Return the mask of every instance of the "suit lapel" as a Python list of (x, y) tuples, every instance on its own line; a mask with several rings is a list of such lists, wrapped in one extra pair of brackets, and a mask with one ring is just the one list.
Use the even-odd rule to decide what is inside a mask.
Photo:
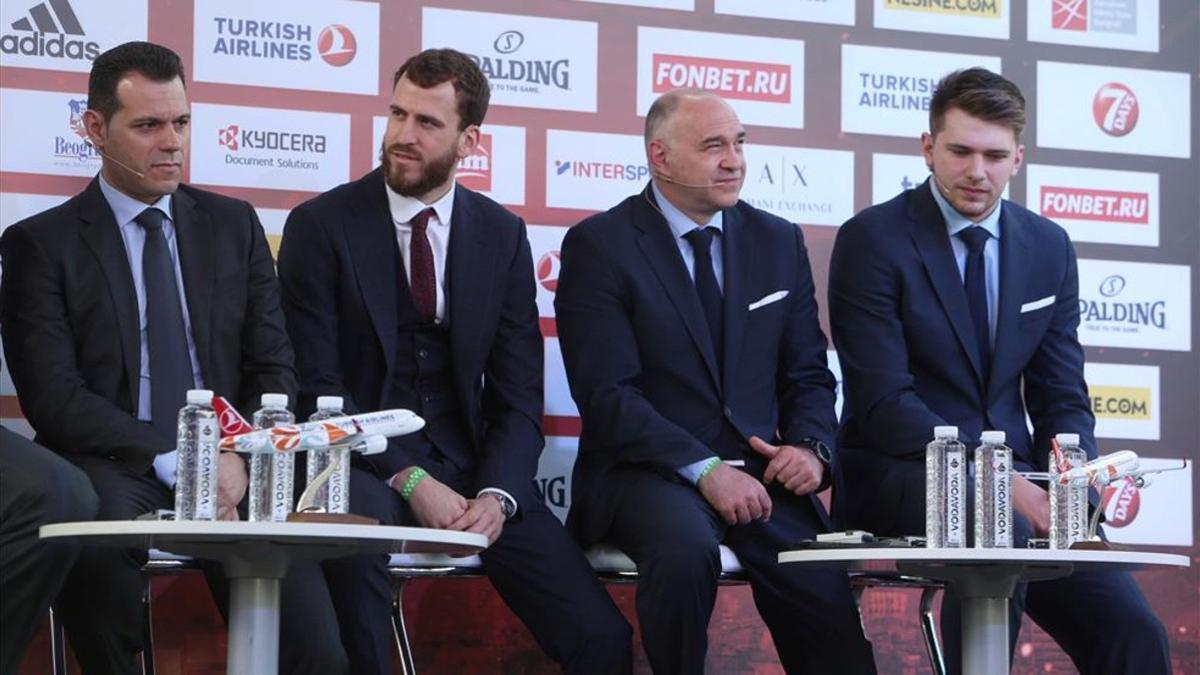
[(991, 366), (992, 374), (989, 380), (989, 388), (993, 388), (1004, 379), (997, 376), (1001, 368), (1008, 364), (1002, 359), (1015, 345), (1020, 314), (1019, 310), (1024, 296), (1024, 281), (1028, 271), (1022, 267), (1031, 259), (1028, 254), (1029, 244), (1026, 240), (1027, 231), (1011, 214), (1012, 209), (1004, 209), (1001, 205), (1000, 224), (1000, 258), (999, 291), (996, 334)]
[(486, 224), (480, 221), (470, 192), (461, 186), (456, 186), (447, 259), (448, 306), (451, 329), (451, 346), (453, 355), (470, 354), (475, 345), (483, 319), (493, 313), (489, 309), (493, 300), (495, 259), (486, 236)]
[(140, 320), (132, 273), (121, 234), (110, 207), (100, 190), (98, 179), (94, 179), (84, 192), (79, 207), (79, 216), (83, 223), (81, 237), (96, 257), (106, 279), (115, 315), (119, 333), (118, 337), (125, 367), (125, 373), (134, 411), (138, 405), (140, 357)]
[(714, 384), (719, 390), (721, 380), (718, 372), (709, 329), (693, 282), (688, 273), (671, 230), (654, 203), (654, 197), (647, 185), (635, 210), (635, 225), (641, 232), (638, 242), (641, 252), (647, 259), (650, 268), (659, 279), (676, 310), (681, 316), (685, 326), (701, 354)]
[(757, 249), (751, 246), (750, 235), (745, 230), (746, 225), (736, 209), (726, 209), (723, 213), (722, 253), (723, 261), (723, 297), (724, 347), (722, 384), (726, 387), (734, 381), (733, 374), (738, 365), (748, 314), (748, 298), (746, 294), (750, 284), (750, 274), (758, 263), (754, 257)]
[[(354, 262), (353, 268), (363, 300), (382, 347), (387, 371), (391, 372), (396, 350), (396, 334), (398, 325), (397, 304), (398, 285), (402, 281), (395, 229), (389, 209), (381, 170), (378, 169), (357, 182), (350, 212), (342, 225), (345, 239)], [(384, 381), (390, 386), (390, 375)]]
[(930, 191), (931, 187), (928, 181), (914, 192), (910, 203), (909, 214), (914, 224), (912, 237), (943, 309), (947, 315), (959, 342), (971, 363), (979, 383), (983, 382), (983, 365), (980, 361), (973, 331), (965, 289), (948, 236), (946, 223)]
[(201, 371), (206, 382), (211, 382), (211, 318), (216, 270), (219, 264), (215, 244), (217, 234), (207, 212), (196, 208), (195, 200), (183, 190), (177, 190), (172, 199), (174, 222), (185, 294), (193, 339), (195, 343)]

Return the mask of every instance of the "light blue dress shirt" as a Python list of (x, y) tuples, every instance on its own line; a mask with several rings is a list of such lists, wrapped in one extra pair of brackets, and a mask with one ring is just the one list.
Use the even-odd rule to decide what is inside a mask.
[[(142, 269), (146, 231), (134, 220), (149, 206), (117, 190), (100, 174), (99, 178), (100, 188), (112, 211), (121, 234), (127, 255), (138, 305), (140, 353), (140, 362), (137, 419), (146, 422), (151, 421), (151, 388), (147, 326), (146, 290)], [(164, 212), (163, 231), (174, 268), (184, 321), (189, 355), (195, 388), (204, 388), (195, 345), (180, 266), (171, 207), (171, 195), (166, 195), (150, 206)], [(172, 450), (155, 456), (154, 465), (156, 476), (168, 487), (173, 488), (176, 481), (176, 452)]]
[(965, 285), (965, 269), (969, 251), (965, 242), (957, 234), (966, 228), (977, 225), (985, 229), (991, 234), (984, 247), (986, 293), (988, 306), (990, 340), (993, 347), (995, 342), (998, 306), (1000, 247), (999, 240), (1001, 235), (1000, 216), (1003, 200), (998, 201), (995, 208), (980, 221), (974, 222), (954, 209), (941, 194), (936, 181), (931, 179), (930, 184), (933, 196), (946, 222), (948, 233), (958, 269)]
[[(695, 282), (695, 257), (692, 246), (684, 236), (693, 230), (703, 227), (715, 227), (723, 236), (723, 213), (718, 211), (707, 224), (698, 224), (668, 201), (652, 181), (651, 188), (660, 211), (674, 235), (676, 244), (691, 278)], [(718, 285), (723, 293), (723, 268), (721, 236), (713, 236), (710, 251), (713, 263), (713, 269)], [(677, 469), (679, 475), (693, 484), (697, 484), (703, 468), (718, 456), (714, 455), (704, 459)]]

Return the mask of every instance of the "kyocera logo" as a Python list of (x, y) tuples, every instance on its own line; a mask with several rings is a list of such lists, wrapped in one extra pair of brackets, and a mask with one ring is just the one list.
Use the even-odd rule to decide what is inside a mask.
[(491, 191), (492, 185), (493, 150), (493, 138), (491, 134), (480, 133), (479, 140), (474, 151), (459, 162), (456, 174), (456, 178), (458, 182), (469, 189), (486, 192)]
[(342, 67), (353, 61), (357, 50), (356, 38), (349, 28), (340, 24), (331, 24), (323, 29), (317, 39), (317, 49), (322, 59), (331, 66)]
[(218, 143), (232, 151), (241, 149), (260, 150), (275, 150), (289, 152), (304, 152), (322, 154), (326, 151), (327, 139), (325, 135), (282, 131), (246, 129), (235, 124), (218, 130)]
[(223, 129), (218, 130), (219, 139), (218, 140), (219, 144), (233, 151), (238, 150), (239, 146), (238, 139), (239, 129), (239, 125), (231, 125)]
[(783, 103), (791, 102), (791, 66), (786, 64), (762, 63), (680, 55), (654, 54), (652, 58), (652, 92), (660, 93), (679, 88), (697, 88), (716, 93), (724, 98)]
[(1125, 478), (1106, 487), (1101, 502), (1101, 506), (1106, 518), (1106, 524), (1111, 527), (1121, 528), (1130, 525), (1136, 518), (1140, 509), (1140, 492), (1134, 479)]
[(556, 292), (558, 279), (561, 267), (560, 251), (554, 250), (543, 254), (537, 263), (536, 270), (537, 279), (540, 285), (552, 294)]
[(1093, 99), (1093, 115), (1096, 123), (1104, 133), (1116, 137), (1124, 136), (1132, 132), (1137, 123), (1139, 115), (1139, 105), (1137, 97), (1129, 87), (1120, 83), (1110, 82), (1100, 87)]

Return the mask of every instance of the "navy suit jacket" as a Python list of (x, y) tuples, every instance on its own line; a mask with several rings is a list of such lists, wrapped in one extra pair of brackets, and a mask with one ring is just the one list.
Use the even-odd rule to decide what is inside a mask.
[[(672, 233), (648, 188), (605, 213), (592, 216), (567, 232), (561, 249), (562, 263), (555, 300), (558, 330), (571, 390), (582, 416), (582, 431), (574, 476), (570, 525), (586, 545), (603, 538), (614, 511), (604, 485), (617, 467), (638, 467), (675, 479), (677, 469), (716, 454), (712, 446), (724, 424), (731, 424), (742, 439), (752, 435), (794, 443), (811, 436), (829, 444), (835, 425), (833, 410), (835, 381), (826, 366), (826, 340), (820, 329), (809, 262), (799, 227), (741, 202), (723, 212), (724, 349), (722, 373), (719, 369), (700, 302)], [(750, 311), (749, 305), (781, 291), (787, 295)], [(744, 443), (740, 448), (752, 462), (758, 456)], [(812, 495), (817, 512), (824, 518), (824, 509)]]
[[(964, 285), (953, 255), (946, 224), (927, 183), (863, 211), (840, 228), (830, 263), (829, 302), (832, 331), (843, 374), (845, 401), (839, 439), (846, 486), (834, 506), (835, 514), (845, 525), (872, 524), (884, 534), (889, 528), (878, 518), (900, 516), (896, 506), (906, 499), (924, 509), (924, 449), (937, 425), (957, 425), (963, 442), (977, 444), (982, 430), (1004, 430), (1017, 464), (1046, 471), (1051, 437), (1060, 432), (1078, 433), (1089, 457), (1096, 457), (1092, 415), (1083, 374), (1084, 353), (1078, 341), (1079, 305), (1076, 260), (1071, 242), (1063, 228), (1011, 202), (1003, 202), (1000, 221), (999, 304), (991, 364), (979, 362)], [(1027, 430), (1026, 411), (1034, 426), (1032, 437)]]
[[(449, 326), (454, 389), (473, 447), (477, 486), (503, 488), (520, 501), (528, 496), (544, 441), (540, 425), (543, 408), (543, 344), (538, 325), (532, 261), (524, 221), (491, 200), (458, 185), (455, 192), (446, 274), (449, 299)], [(346, 412), (377, 411), (391, 387), (397, 349), (399, 278), (404, 272), (380, 168), (362, 178), (329, 191), (293, 209), (287, 221), (280, 252), (279, 269), (288, 328), (296, 351), (303, 406), (309, 411), (318, 395), (342, 395)], [(382, 479), (422, 461), (393, 441), (386, 453), (369, 459)]]
[[(8, 227), (0, 243), (4, 272), (0, 293), (0, 320), (7, 359), (22, 407), (41, 444), (62, 453), (85, 453), (117, 458), (141, 472), (149, 469), (156, 454), (173, 449), (176, 443), (136, 419), (139, 387), (140, 327), (133, 277), (119, 227), (96, 179), (68, 202)], [(263, 392), (295, 393), (296, 377), (279, 302), (278, 286), (265, 236), (254, 209), (246, 202), (181, 185), (172, 198), (179, 259), (193, 335), (204, 385), (246, 411), (255, 409)]]

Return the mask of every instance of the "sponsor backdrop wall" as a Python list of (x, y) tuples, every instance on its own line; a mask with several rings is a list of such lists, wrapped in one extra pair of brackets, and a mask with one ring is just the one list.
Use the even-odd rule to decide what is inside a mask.
[[(657, 95), (676, 86), (698, 86), (724, 95), (748, 126), (746, 201), (797, 222), (807, 236), (822, 305), (828, 257), (838, 225), (855, 212), (925, 180), (917, 137), (926, 127), (930, 90), (948, 70), (980, 64), (1003, 73), (1021, 85), (1030, 103), (1025, 170), (1011, 183), (1009, 197), (1059, 222), (1070, 232), (1079, 254), (1083, 344), (1101, 451), (1131, 448), (1154, 463), (1197, 455), (1200, 365), (1193, 347), (1195, 270), (1200, 254), (1195, 74), (1200, 68), (1200, 12), (1194, 2), (1152, 0), (502, 0), (248, 2), (229, 0), (4, 0), (0, 20), (0, 228), (53, 205), (82, 189), (99, 168), (99, 157), (82, 141), (87, 72), (95, 55), (126, 40), (150, 39), (178, 50), (188, 67), (193, 123), (189, 182), (253, 202), (275, 247), (289, 209), (312, 195), (362, 175), (376, 165), (394, 68), (419, 48), (450, 46), (472, 55), (490, 78), (494, 95), (478, 153), (462, 161), (458, 178), (521, 214), (529, 224), (546, 348), (546, 447), (537, 481), (552, 508), (566, 514), (579, 421), (563, 373), (552, 308), (564, 228), (642, 188), (648, 176), (640, 139), (642, 116)], [(486, 584), (434, 583), (422, 585), (413, 604), (418, 660), (432, 669), (546, 671), (547, 662)], [(1124, 484), (1104, 496), (1113, 541), (1198, 555), (1194, 470), (1164, 475), (1147, 491)], [(723, 590), (712, 630), (711, 664), (716, 672), (779, 670), (746, 588)], [(1171, 635), (1176, 672), (1200, 672), (1200, 591), (1194, 571), (1145, 571), (1138, 576)], [(871, 592), (862, 607), (882, 672), (923, 672), (913, 597), (903, 592)], [(184, 581), (160, 599), (177, 631), (160, 632), (160, 656), (179, 669), (221, 653), (168, 635), (206, 625), (213, 642), (223, 639), (211, 613), (181, 622), (177, 614), (205, 593)], [(1044, 635), (1028, 625), (1016, 654), (1016, 672), (1070, 672), (1070, 663)], [(6, 425), (27, 432), (8, 375), (0, 373), (0, 415)], [(631, 616), (631, 590), (613, 591)]]

